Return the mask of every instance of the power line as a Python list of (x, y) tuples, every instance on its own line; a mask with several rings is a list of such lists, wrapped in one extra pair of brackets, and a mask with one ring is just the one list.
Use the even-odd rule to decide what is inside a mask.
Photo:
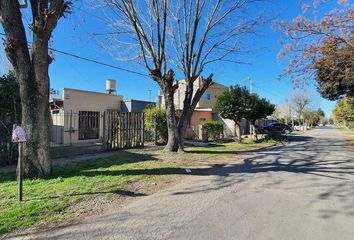
[[(123, 68), (110, 64), (106, 63), (93, 59), (92, 59), (85, 57), (80, 56), (76, 54), (75, 54), (60, 50), (49, 47), (48, 49), (54, 52), (56, 52), (65, 55), (82, 60), (94, 63), (100, 65), (123, 71), (138, 75), (146, 77), (147, 76), (149, 76), (146, 74), (131, 70)], [(0, 35), (6, 36), (6, 34), (2, 33), (0, 33)], [(31, 44), (29, 41), (28, 44)]]

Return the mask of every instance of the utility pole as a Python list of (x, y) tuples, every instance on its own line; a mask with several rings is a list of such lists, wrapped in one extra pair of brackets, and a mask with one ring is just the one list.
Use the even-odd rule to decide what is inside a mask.
[(285, 123), (287, 126), (288, 122), (289, 112), (289, 108), (288, 99), (284, 100), (286, 101), (285, 108)]
[(149, 102), (151, 102), (151, 94), (152, 90), (151, 89), (147, 91), (149, 91)]
[[(250, 94), (253, 94), (253, 82), (252, 78), (248, 77), (248, 79), (250, 83), (250, 89), (249, 87), (250, 91)], [(253, 134), (253, 127), (251, 123), (249, 123), (250, 136), (251, 135)]]
[(253, 82), (252, 78), (248, 77), (248, 79), (250, 83), (250, 93), (253, 94)]

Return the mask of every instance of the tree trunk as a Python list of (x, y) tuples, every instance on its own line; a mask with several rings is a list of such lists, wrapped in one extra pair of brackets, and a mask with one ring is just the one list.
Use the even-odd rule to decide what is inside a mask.
[(254, 136), (255, 140), (259, 140), (258, 139), (257, 131), (255, 125), (256, 127), (256, 123), (255, 122), (251, 122), (252, 128), (253, 126), (253, 131), (252, 135)]
[(174, 105), (174, 91), (171, 91), (167, 90), (162, 92), (164, 92), (164, 95), (166, 115), (166, 116), (168, 132), (168, 139), (167, 143), (165, 147), (165, 151), (170, 152), (176, 152), (178, 149), (178, 134), (176, 122), (175, 108)]
[(20, 91), (22, 111), (22, 125), (25, 129), (27, 136), (27, 142), (24, 151), (24, 176), (32, 178), (44, 176), (50, 174), (51, 170), (51, 161), (49, 152), (49, 82), (48, 69), (51, 59), (48, 55), (48, 43), (52, 32), (56, 26), (58, 20), (64, 13), (70, 4), (62, 0), (44, 1), (30, 0), (33, 19), (31, 26), (33, 33), (33, 42), (31, 48), (31, 55), (29, 50), (20, 9), (19, 1), (0, 1), (0, 19), (6, 35), (4, 43), (5, 50), (8, 58), (14, 68), (16, 75), (20, 84)]
[(235, 136), (238, 142), (242, 142), (242, 134), (241, 123), (237, 121), (234, 120), (235, 124)]
[(26, 129), (26, 131), (29, 136), (29, 142), (25, 145), (27, 146), (24, 152), (24, 175), (28, 177), (35, 177), (49, 175), (51, 172), (51, 164), (49, 144), (49, 102), (43, 99), (49, 99), (49, 81), (48, 70), (51, 59), (48, 55), (48, 39), (45, 34), (42, 38), (37, 37), (34, 41), (31, 60), (32, 59), (34, 74), (30, 79), (23, 79), (22, 82), (27, 82), (27, 86), (25, 89), (21, 89), (21, 98), (24, 99), (30, 95), (32, 102), (22, 101), (22, 124)]

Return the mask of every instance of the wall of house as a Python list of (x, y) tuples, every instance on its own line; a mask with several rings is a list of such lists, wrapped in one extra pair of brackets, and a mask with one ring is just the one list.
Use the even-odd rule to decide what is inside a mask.
[(50, 144), (51, 146), (55, 146), (60, 145), (64, 143), (64, 138), (63, 140), (64, 134), (64, 110), (62, 109), (53, 109), (55, 110), (51, 110), (50, 121)]
[(195, 138), (199, 138), (199, 130), (198, 126), (202, 120), (211, 120), (213, 119), (213, 115), (211, 111), (194, 111), (191, 118), (190, 123), (190, 127), (187, 128), (186, 133), (186, 138), (190, 138), (194, 139)]
[[(211, 99), (207, 99), (201, 98), (196, 107), (197, 108), (206, 109), (204, 108), (209, 108), (213, 109), (215, 106), (218, 95), (219, 96), (228, 89), (226, 86), (216, 83), (215, 83), (209, 87), (206, 91), (205, 94), (209, 94), (210, 98)], [(179, 81), (179, 86), (174, 96), (174, 101), (176, 109), (176, 110), (180, 110), (183, 109), (183, 102), (185, 98), (186, 85), (184, 80), (180, 80), (182, 81)], [(193, 97), (201, 83), (201, 80), (196, 80), (194, 83)], [(161, 104), (163, 107), (164, 103), (164, 99), (163, 95), (158, 96), (161, 100)]]
[[(201, 98), (196, 107), (197, 108), (209, 108), (214, 109), (215, 105), (216, 105), (217, 97), (224, 93), (226, 90), (227, 92), (227, 87), (224, 86), (220, 84), (214, 83), (213, 85), (208, 88), (204, 94), (205, 94), (204, 97)], [(205, 99), (208, 95), (209, 99)]]
[(104, 111), (110, 109), (120, 111), (121, 105), (121, 101), (123, 100), (123, 96), (119, 95), (111, 95), (104, 93), (93, 92), (73, 89), (63, 89), (64, 103), (64, 111), (67, 112), (71, 111), (75, 112), (82, 111)]
[[(91, 139), (79, 140), (79, 122), (80, 118), (79, 113), (80, 111), (95, 112), (102, 112), (108, 110), (112, 110), (121, 111), (121, 102), (124, 98), (120, 95), (110, 95), (105, 93), (101, 93), (81, 90), (71, 89), (67, 89), (63, 89), (63, 94), (64, 102), (63, 109), (65, 113), (64, 118), (64, 130), (63, 143), (68, 144), (87, 143), (100, 142), (103, 135), (103, 118), (100, 113), (98, 120), (95, 120), (99, 127), (99, 135), (97, 139)], [(88, 117), (91, 121), (93, 118)]]
[(127, 101), (122, 101), (121, 106), (121, 111), (124, 112), (143, 112), (146, 108), (157, 105), (155, 104), (157, 103), (152, 102), (136, 100), (125, 100)]
[[(235, 136), (235, 124), (233, 120), (227, 119), (222, 118), (219, 114), (213, 114), (213, 119), (222, 122), (224, 127), (223, 133), (225, 138), (230, 138)], [(249, 123), (246, 119), (242, 119), (241, 124), (242, 135), (248, 135), (249, 133)]]

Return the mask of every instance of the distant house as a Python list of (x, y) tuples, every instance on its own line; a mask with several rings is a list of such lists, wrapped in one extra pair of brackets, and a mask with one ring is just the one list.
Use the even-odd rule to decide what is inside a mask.
[[(186, 138), (192, 138), (196, 139), (201, 138), (200, 133), (199, 126), (202, 121), (207, 120), (221, 120), (224, 124), (224, 136), (229, 137), (234, 136), (234, 122), (231, 120), (221, 118), (215, 111), (215, 107), (218, 96), (219, 96), (229, 89), (227, 86), (217, 83), (213, 83), (205, 92), (202, 96), (195, 109), (189, 122), (188, 123), (188, 127), (186, 133)], [(185, 96), (186, 86), (184, 80), (179, 81), (179, 86), (175, 93), (174, 100), (176, 111), (181, 111), (183, 108), (183, 103)], [(194, 84), (194, 94), (201, 85), (202, 84), (201, 79), (197, 79)], [(158, 99), (162, 106), (164, 105), (164, 99), (161, 93)], [(247, 124), (243, 123), (244, 127), (247, 128)]]

